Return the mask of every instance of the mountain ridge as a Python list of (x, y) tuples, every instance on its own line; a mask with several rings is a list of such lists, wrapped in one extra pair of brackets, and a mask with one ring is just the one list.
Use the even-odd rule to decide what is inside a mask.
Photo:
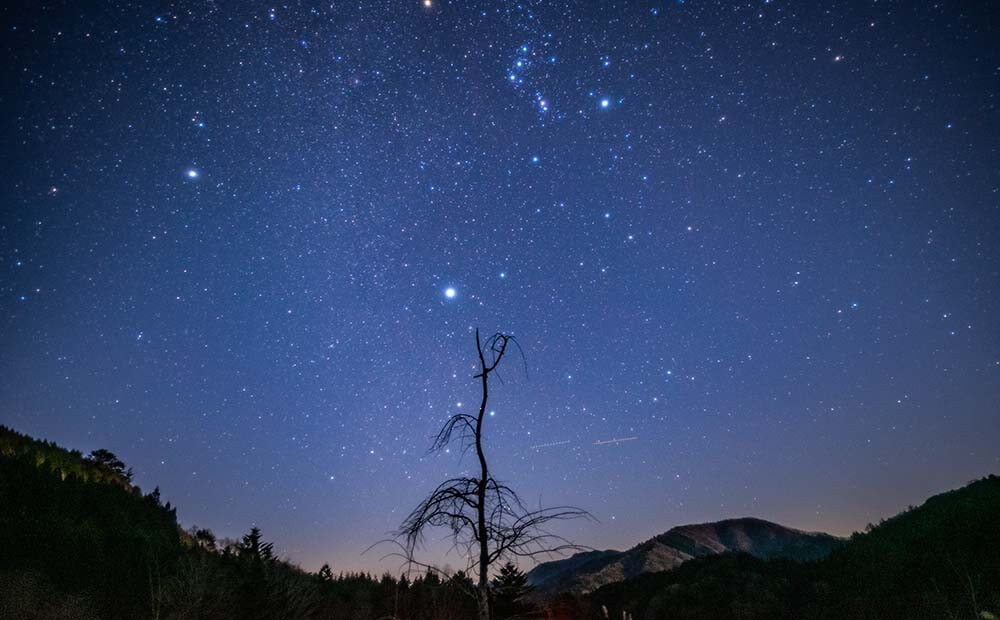
[(540, 564), (527, 573), (528, 581), (542, 595), (564, 592), (587, 593), (607, 584), (625, 580), (642, 574), (670, 570), (690, 559), (729, 552), (742, 552), (763, 559), (780, 558), (801, 561), (820, 560), (844, 543), (844, 539), (825, 533), (800, 530), (755, 517), (738, 517), (718, 521), (679, 525), (623, 551), (609, 549), (587, 551), (565, 558)]

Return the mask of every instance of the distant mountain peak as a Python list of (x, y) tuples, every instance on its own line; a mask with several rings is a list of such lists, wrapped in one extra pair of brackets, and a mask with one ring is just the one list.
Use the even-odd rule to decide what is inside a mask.
[(544, 594), (562, 591), (588, 592), (606, 584), (630, 578), (640, 574), (669, 570), (692, 558), (729, 552), (743, 552), (761, 558), (784, 558), (802, 561), (818, 560), (824, 557), (844, 541), (825, 533), (803, 531), (754, 517), (740, 517), (714, 522), (687, 524), (674, 527), (625, 551), (607, 550), (578, 553), (568, 558), (540, 564), (528, 573), (529, 582)]

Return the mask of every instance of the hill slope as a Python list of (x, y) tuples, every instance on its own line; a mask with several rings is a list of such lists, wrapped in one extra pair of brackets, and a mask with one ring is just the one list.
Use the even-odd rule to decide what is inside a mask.
[(158, 490), (145, 495), (129, 482), (124, 466), (116, 468), (0, 426), (0, 550), (0, 618), (27, 617), (25, 611), (56, 603), (56, 607), (29, 617), (57, 617), (66, 609), (75, 609), (73, 618), (135, 618), (149, 609), (150, 580), (169, 567), (170, 561), (184, 552), (174, 509), (161, 503)]
[(405, 580), (386, 575), (339, 574), (328, 566), (312, 575), (278, 558), (256, 527), (238, 541), (218, 540), (209, 529), (180, 530), (171, 504), (162, 504), (158, 489), (145, 495), (132, 481), (130, 469), (108, 450), (98, 450), (85, 457), (82, 453), (27, 436), (0, 425), (0, 620), (130, 620), (149, 617), (164, 620), (318, 620), (339, 619), (374, 620), (391, 616), (415, 620), (474, 617), (476, 604), (465, 593), (469, 586), (465, 577), (442, 581), (435, 572)]
[(667, 572), (642, 574), (635, 578), (601, 587), (587, 597), (589, 609), (578, 617), (602, 618), (606, 607), (612, 617), (622, 617), (623, 611), (637, 619), (670, 618), (674, 620), (717, 617), (740, 617), (748, 620), (788, 618), (822, 620), (860, 618), (909, 619), (1000, 617), (1000, 477), (990, 476), (959, 489), (932, 497), (919, 507), (910, 509), (845, 542), (822, 561), (803, 564), (780, 559), (765, 560), (745, 554), (728, 553), (695, 559)]
[(710, 523), (692, 524), (679, 526), (623, 552), (611, 550), (580, 553), (565, 559), (541, 564), (528, 573), (529, 583), (543, 593), (566, 591), (581, 593), (590, 592), (603, 585), (635, 577), (639, 575), (673, 569), (689, 559), (729, 552), (743, 552), (762, 559), (781, 558), (803, 561), (821, 559), (842, 544), (842, 540), (827, 534), (801, 531), (756, 518), (739, 518)]

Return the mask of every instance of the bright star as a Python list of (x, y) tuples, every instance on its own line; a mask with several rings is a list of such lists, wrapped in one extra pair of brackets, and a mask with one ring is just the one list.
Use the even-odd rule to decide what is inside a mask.
[(453, 287), (449, 287), (445, 289), (444, 294), (446, 298), (451, 299), (455, 298), (457, 294), (457, 290)]
[(608, 108), (610, 104), (610, 100), (606, 98), (605, 98), (600, 101), (600, 107), (603, 108)]
[(199, 176), (199, 172), (195, 169), (191, 168), (193, 169), (188, 169), (186, 172), (186, 176), (191, 179), (197, 179)]

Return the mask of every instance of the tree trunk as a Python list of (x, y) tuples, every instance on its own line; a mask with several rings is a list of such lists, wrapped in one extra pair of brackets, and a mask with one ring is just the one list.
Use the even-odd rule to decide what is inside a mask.
[(488, 397), (488, 367), (486, 363), (477, 328), (476, 333), (477, 348), (482, 370), (482, 398), (479, 410), (475, 434), (475, 439), (477, 454), (481, 467), (481, 474), (477, 491), (477, 508), (479, 555), (478, 605), (479, 620), (490, 620), (488, 571), (489, 567), (489, 533), (486, 526), (485, 506), (486, 502), (486, 488), (488, 476), (488, 468), (482, 445), (482, 428)]

